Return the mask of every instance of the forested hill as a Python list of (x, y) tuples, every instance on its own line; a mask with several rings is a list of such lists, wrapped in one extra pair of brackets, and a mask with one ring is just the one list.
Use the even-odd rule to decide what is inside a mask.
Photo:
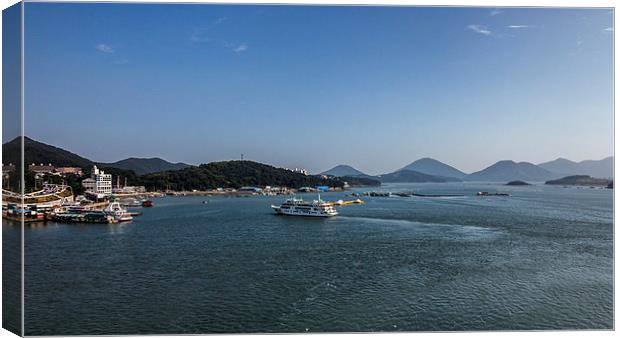
[[(314, 176), (297, 173), (288, 170), (250, 161), (225, 161), (180, 168), (188, 165), (181, 163), (174, 164), (156, 158), (152, 159), (138, 159), (132, 158), (114, 163), (98, 163), (63, 149), (49, 145), (24, 137), (24, 150), (26, 163), (50, 163), (55, 166), (72, 166), (81, 167), (87, 176), (94, 164), (113, 176), (113, 184), (117, 182), (130, 185), (143, 185), (149, 190), (200, 190), (216, 188), (238, 188), (244, 186), (281, 186), (296, 188), (307, 186), (312, 187), (323, 185), (334, 187), (343, 187), (345, 181), (353, 186), (381, 184), (377, 180), (365, 178), (348, 177), (338, 178), (324, 178), (319, 175)], [(3, 144), (3, 163), (20, 164), (21, 138)], [(80, 193), (83, 189), (81, 185), (81, 178), (75, 177), (66, 177), (67, 182), (73, 187), (76, 193)], [(27, 187), (34, 186), (34, 173), (26, 170), (25, 177)], [(52, 175), (46, 179), (52, 183), (59, 183), (64, 179)], [(12, 179), (11, 189), (18, 189), (19, 180)], [(151, 172), (162, 168), (169, 168), (164, 171)]]
[(160, 158), (136, 158), (133, 157), (112, 163), (103, 163), (97, 164), (103, 167), (110, 167), (127, 170), (132, 170), (138, 175), (140, 175), (169, 170), (178, 170), (191, 166), (184, 163), (171, 163)]
[[(63, 149), (33, 140), (24, 136), (24, 162), (28, 165), (32, 163), (41, 164), (46, 164), (50, 163), (59, 167), (66, 166), (87, 167), (93, 165), (93, 161), (85, 158)], [(19, 137), (9, 142), (3, 144), (2, 149), (2, 163), (7, 164), (11, 163), (18, 166), (21, 162), (21, 138)]]
[(143, 185), (149, 190), (164, 190), (168, 189), (175, 190), (204, 190), (222, 187), (239, 188), (245, 186), (256, 186), (260, 187), (268, 185), (275, 186), (284, 186), (292, 188), (298, 188), (306, 186), (312, 187), (322, 185), (337, 187), (341, 187), (345, 184), (341, 179), (325, 179), (320, 176), (306, 175), (260, 163), (249, 161), (224, 161), (222, 162), (214, 162), (184, 169), (147, 174), (140, 177)]

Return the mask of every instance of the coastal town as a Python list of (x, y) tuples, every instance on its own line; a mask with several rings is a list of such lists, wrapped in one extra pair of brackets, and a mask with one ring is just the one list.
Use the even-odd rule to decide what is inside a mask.
[[(34, 185), (33, 190), (22, 195), (8, 189), (10, 177), (17, 171), (16, 166), (12, 164), (3, 164), (3, 199), (2, 204), (3, 218), (12, 221), (37, 222), (53, 221), (63, 223), (115, 223), (129, 221), (142, 214), (137, 208), (151, 207), (155, 205), (152, 199), (165, 196), (219, 196), (246, 197), (256, 195), (288, 195), (307, 192), (342, 191), (341, 187), (318, 186), (294, 188), (279, 186), (245, 186), (238, 188), (222, 187), (204, 190), (177, 191), (173, 190), (149, 191), (143, 186), (127, 185), (127, 178), (108, 173), (94, 165), (87, 175), (81, 167), (57, 167), (52, 164), (32, 163), (28, 167), (28, 171), (34, 174)], [(65, 182), (70, 178), (79, 180), (84, 194), (78, 194)], [(292, 172), (308, 175), (305, 169), (285, 169)], [(51, 183), (53, 177), (57, 181), (62, 183)]]

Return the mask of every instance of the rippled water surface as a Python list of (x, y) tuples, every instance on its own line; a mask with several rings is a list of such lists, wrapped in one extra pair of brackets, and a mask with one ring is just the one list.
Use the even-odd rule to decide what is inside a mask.
[[(51, 223), (26, 227), (26, 294), (25, 313), (26, 335), (176, 333), (459, 330), (591, 329), (610, 329), (613, 325), (613, 199), (611, 190), (567, 188), (538, 185), (523, 187), (458, 183), (450, 184), (394, 184), (381, 187), (387, 191), (413, 190), (423, 194), (462, 194), (466, 197), (436, 198), (366, 198), (366, 204), (339, 207), (340, 215), (329, 219), (310, 219), (272, 215), (269, 204), (282, 202), (283, 197), (219, 198), (207, 197), (168, 197), (154, 200), (156, 205), (130, 223), (118, 225), (68, 225)], [(510, 192), (511, 197), (475, 197), (476, 190)], [(346, 198), (341, 192), (321, 195), (328, 200)], [(3, 225), (4, 236), (19, 228)], [(302, 195), (309, 200), (315, 195)]]

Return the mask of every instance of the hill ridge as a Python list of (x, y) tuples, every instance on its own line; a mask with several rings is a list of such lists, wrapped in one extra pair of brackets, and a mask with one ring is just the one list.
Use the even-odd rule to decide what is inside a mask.
[(517, 180), (526, 181), (545, 181), (557, 177), (557, 174), (551, 172), (527, 161), (516, 162), (512, 160), (501, 160), (481, 170), (468, 175), (464, 179), (468, 181), (513, 181)]
[(425, 174), (434, 176), (449, 177), (460, 179), (466, 176), (466, 174), (452, 166), (449, 165), (430, 157), (423, 157), (407, 165), (399, 170), (411, 170)]
[(339, 177), (346, 176), (370, 176), (353, 167), (349, 165), (343, 164), (339, 164), (330, 169), (320, 173), (323, 175), (326, 175)]

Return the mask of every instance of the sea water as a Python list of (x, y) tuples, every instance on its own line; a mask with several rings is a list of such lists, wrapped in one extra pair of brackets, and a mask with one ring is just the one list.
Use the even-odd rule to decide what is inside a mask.
[[(321, 195), (323, 200), (356, 199), (346, 194), (368, 190), (399, 192), (412, 191), (422, 194), (459, 194), (463, 197), (362, 197), (366, 203), (337, 207), (339, 215), (328, 219), (276, 216), (269, 206), (283, 202), (285, 196), (221, 197), (169, 197), (154, 199), (155, 207), (143, 209), (144, 214), (129, 223), (107, 225), (87, 224), (65, 224), (25, 225), (25, 335), (299, 332), (483, 330), (606, 329), (613, 328), (613, 190), (537, 185), (513, 187), (480, 183), (445, 183), (441, 184), (394, 184)], [(476, 191), (505, 192), (512, 196), (475, 196)], [(16, 225), (3, 224), (3, 236), (10, 236), (19, 229)], [(305, 199), (316, 199), (316, 194), (298, 194)]]

